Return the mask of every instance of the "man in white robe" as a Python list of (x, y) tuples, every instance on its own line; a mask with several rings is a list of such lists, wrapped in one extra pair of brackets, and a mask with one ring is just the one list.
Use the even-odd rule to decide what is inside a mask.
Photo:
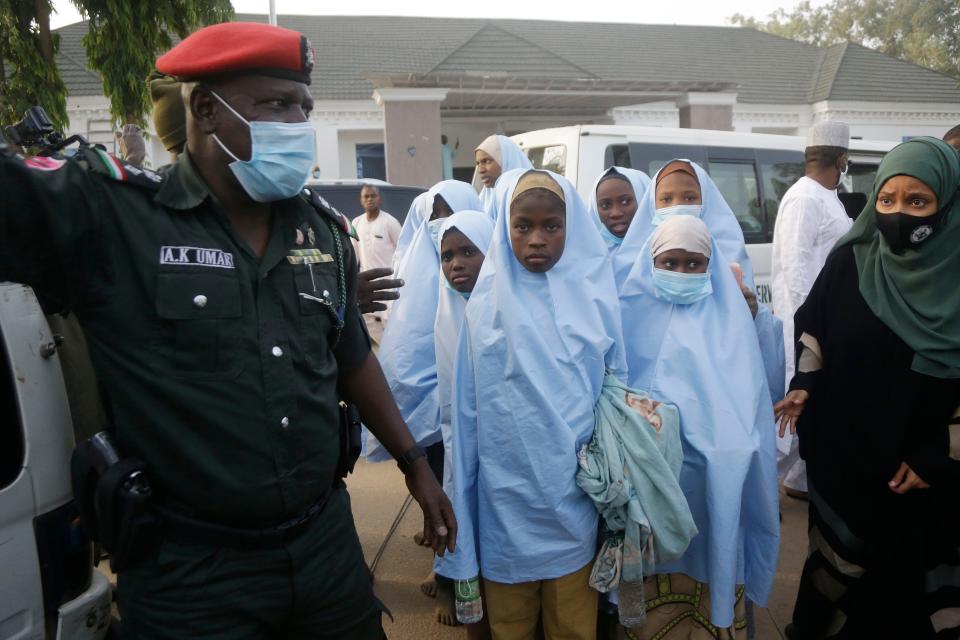
[[(774, 312), (783, 321), (787, 388), (794, 373), (795, 357), (794, 315), (806, 298), (834, 245), (853, 225), (837, 195), (837, 190), (848, 166), (849, 126), (839, 122), (823, 122), (813, 126), (808, 132), (805, 153), (805, 174), (785, 194), (780, 204), (775, 224), (772, 259), (772, 287)], [(805, 463), (800, 459), (797, 438), (788, 433), (778, 444), (778, 468), (787, 494), (796, 497), (806, 497), (807, 485)]]
[[(366, 270), (392, 267), (392, 261), (401, 229), (400, 223), (389, 213), (381, 210), (381, 196), (378, 186), (367, 184), (362, 187), (360, 195), (361, 202), (365, 213), (353, 219), (352, 223), (359, 238), (359, 242), (355, 240), (354, 245), (357, 252), (361, 269)], [(363, 316), (371, 338), (375, 345), (379, 345), (388, 311), (374, 311)]]

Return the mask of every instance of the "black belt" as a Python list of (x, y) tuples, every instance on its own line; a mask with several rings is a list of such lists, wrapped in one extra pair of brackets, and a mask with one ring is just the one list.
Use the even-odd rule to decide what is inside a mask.
[(158, 505), (154, 506), (162, 521), (164, 538), (186, 544), (206, 544), (240, 550), (259, 550), (280, 548), (294, 539), (308, 527), (323, 511), (333, 492), (329, 490), (324, 496), (299, 515), (276, 525), (262, 528), (240, 528), (197, 519), (170, 508)]

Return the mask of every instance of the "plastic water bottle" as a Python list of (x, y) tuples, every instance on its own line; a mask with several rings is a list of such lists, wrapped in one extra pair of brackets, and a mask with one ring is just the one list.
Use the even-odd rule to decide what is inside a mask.
[(483, 616), (483, 611), (482, 600), (480, 592), (480, 581), (479, 576), (466, 580), (456, 580), (454, 584), (455, 596), (456, 615), (458, 620), (461, 624), (472, 624), (480, 622)]

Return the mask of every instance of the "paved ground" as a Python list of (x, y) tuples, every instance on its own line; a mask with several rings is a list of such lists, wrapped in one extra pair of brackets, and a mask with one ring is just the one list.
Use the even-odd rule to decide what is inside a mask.
[[(466, 637), (464, 630), (442, 627), (433, 621), (434, 601), (420, 594), (419, 584), (430, 570), (432, 560), (430, 552), (413, 544), (413, 536), (422, 526), (422, 516), (415, 502), (410, 507), (384, 551), (375, 571), (377, 594), (392, 611), (395, 622), (385, 621), (386, 633), (391, 640), (418, 640), (461, 639)], [(356, 524), (368, 563), (372, 562), (407, 495), (402, 476), (396, 466), (390, 463), (368, 464), (360, 462), (349, 484)], [(756, 609), (757, 640), (780, 640), (784, 625), (789, 621), (806, 547), (806, 504), (784, 497), (781, 501), (783, 520), (781, 552), (774, 593), (768, 609)]]
[[(429, 572), (432, 564), (432, 556), (429, 551), (414, 544), (413, 537), (422, 527), (422, 515), (416, 503), (412, 503), (385, 548), (375, 570), (375, 591), (394, 615), (394, 621), (385, 620), (385, 629), (390, 640), (429, 640), (466, 639), (464, 629), (439, 626), (434, 619), (435, 601), (421, 594), (419, 585)], [(356, 526), (368, 564), (372, 563), (408, 495), (401, 473), (393, 463), (367, 464), (360, 460), (354, 475), (348, 480)], [(789, 621), (806, 547), (806, 504), (786, 497), (780, 499), (783, 518), (780, 560), (772, 599), (767, 609), (756, 609), (757, 640), (782, 640), (782, 628)], [(104, 563), (100, 568), (112, 579)]]

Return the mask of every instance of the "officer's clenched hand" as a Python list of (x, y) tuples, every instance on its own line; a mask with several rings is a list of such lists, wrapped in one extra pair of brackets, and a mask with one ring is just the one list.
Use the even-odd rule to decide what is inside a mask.
[(457, 524), (451, 503), (433, 474), (425, 457), (421, 457), (412, 464), (406, 476), (406, 482), (409, 492), (419, 504), (424, 514), (424, 545), (432, 548), (437, 555), (442, 556), (448, 550), (452, 553), (455, 549)]
[(399, 292), (394, 290), (404, 285), (404, 281), (397, 279), (387, 279), (392, 274), (392, 270), (388, 268), (378, 268), (363, 271), (358, 274), (358, 283), (357, 296), (358, 306), (361, 313), (368, 313), (386, 310), (387, 306), (380, 301), (395, 300), (399, 298)]

